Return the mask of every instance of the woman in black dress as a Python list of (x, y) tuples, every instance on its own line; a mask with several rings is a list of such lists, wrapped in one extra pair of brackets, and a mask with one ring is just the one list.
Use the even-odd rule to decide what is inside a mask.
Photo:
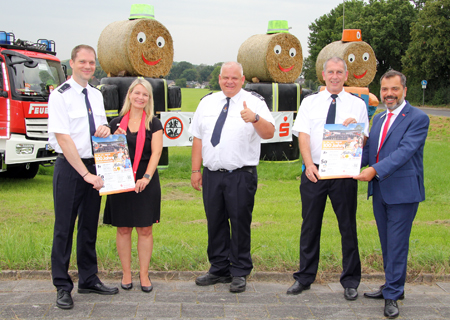
[(150, 292), (153, 288), (148, 273), (153, 247), (152, 225), (160, 221), (161, 191), (157, 167), (163, 147), (163, 129), (160, 120), (154, 117), (153, 97), (151, 84), (143, 78), (138, 78), (130, 85), (120, 116), (111, 121), (111, 131), (115, 134), (126, 134), (128, 147), (136, 183), (135, 191), (108, 195), (105, 210), (103, 222), (117, 227), (116, 245), (123, 271), (121, 286), (124, 290), (129, 290), (133, 287), (131, 271), (131, 236), (133, 228), (137, 228), (138, 240), (137, 249), (139, 258), (141, 291)]

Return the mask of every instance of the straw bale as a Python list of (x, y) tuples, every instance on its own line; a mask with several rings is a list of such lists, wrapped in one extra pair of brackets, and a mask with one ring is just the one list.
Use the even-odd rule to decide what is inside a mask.
[(374, 51), (373, 50), (370, 45), (363, 41), (349, 42), (335, 41), (324, 47), (319, 54), (316, 61), (316, 72), (318, 79), (321, 83), (325, 84), (322, 74), (323, 68), (323, 63), (328, 59), (334, 56), (340, 57), (346, 62), (348, 70), (348, 78), (345, 84), (346, 86), (359, 87), (366, 87), (372, 82), (375, 76), (376, 72), (377, 63)]
[[(241, 46), (238, 53), (237, 61), (242, 64), (245, 77), (248, 81), (258, 82), (254, 78), (256, 78), (263, 82), (268, 82), (291, 83), (295, 81), (301, 73), (303, 62), (302, 48), (299, 40), (294, 36), (288, 33), (278, 33), (276, 34), (262, 34), (254, 35), (246, 40)], [(275, 46), (282, 49), (280, 53), (275, 53)], [(295, 50), (295, 56), (293, 53)]]
[[(131, 76), (141, 76), (155, 78), (163, 77), (168, 74), (172, 65), (174, 52), (173, 47), (173, 40), (168, 30), (160, 23), (153, 19), (137, 19), (135, 20), (116, 21), (110, 24), (103, 30), (99, 38), (98, 45), (98, 59), (104, 71), (112, 76), (116, 76), (121, 72)], [(165, 43), (162, 47), (161, 43), (161, 36)], [(145, 41), (142, 41), (142, 35), (145, 35)]]

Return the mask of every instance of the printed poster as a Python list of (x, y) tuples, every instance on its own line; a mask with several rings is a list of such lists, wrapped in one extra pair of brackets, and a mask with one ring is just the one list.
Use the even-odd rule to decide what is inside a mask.
[(111, 135), (106, 138), (92, 137), (95, 162), (96, 163), (97, 175), (101, 177), (104, 181), (104, 186), (100, 191), (100, 195), (105, 195), (126, 192), (135, 190), (135, 184), (133, 171), (130, 159), (126, 136), (120, 133), (119, 135)]
[(341, 124), (326, 124), (324, 127), (321, 156), (319, 166), (319, 174), (322, 180), (323, 179), (349, 178), (359, 174), (361, 165), (363, 144), (364, 140), (364, 123), (357, 123), (355, 124), (351, 124), (346, 127)]

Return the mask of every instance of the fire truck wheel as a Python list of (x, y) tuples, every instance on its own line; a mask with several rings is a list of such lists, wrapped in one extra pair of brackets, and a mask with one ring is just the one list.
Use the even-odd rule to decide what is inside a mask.
[(39, 169), (39, 163), (27, 163), (25, 164), (12, 166), (8, 167), (6, 172), (5, 172), (3, 176), (8, 178), (23, 179), (30, 179), (34, 178), (37, 174)]

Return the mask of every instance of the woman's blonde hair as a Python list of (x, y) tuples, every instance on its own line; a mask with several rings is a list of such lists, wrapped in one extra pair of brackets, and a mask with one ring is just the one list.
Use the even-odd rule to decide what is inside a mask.
[(150, 130), (150, 124), (153, 118), (154, 114), (154, 104), (152, 87), (150, 83), (142, 77), (138, 77), (130, 86), (127, 93), (123, 106), (119, 115), (123, 116), (130, 111), (131, 107), (130, 98), (129, 98), (134, 89), (137, 85), (141, 85), (148, 91), (149, 95), (149, 99), (147, 105), (143, 108), (146, 115), (145, 122), (145, 126), (147, 130)]

